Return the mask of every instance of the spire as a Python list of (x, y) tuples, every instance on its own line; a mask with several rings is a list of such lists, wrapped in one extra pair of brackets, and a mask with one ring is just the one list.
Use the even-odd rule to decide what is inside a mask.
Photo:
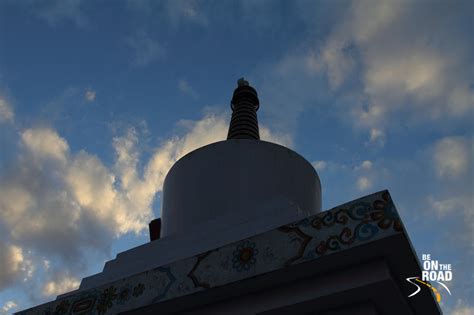
[(227, 139), (251, 139), (260, 140), (257, 116), (257, 111), (259, 107), (259, 101), (257, 93), (255, 89), (248, 84), (250, 83), (243, 78), (238, 79), (238, 86), (235, 90), (231, 101), (232, 115), (229, 129)]

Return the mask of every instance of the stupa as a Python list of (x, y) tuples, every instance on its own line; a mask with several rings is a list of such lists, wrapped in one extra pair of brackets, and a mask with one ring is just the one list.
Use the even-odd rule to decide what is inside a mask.
[(441, 314), (432, 292), (424, 289), (414, 297), (408, 298), (414, 289), (405, 279), (421, 274), (420, 265), (388, 190), (377, 192), (321, 212), (321, 184), (317, 173), (310, 163), (297, 153), (283, 146), (260, 140), (257, 115), (260, 103), (256, 90), (241, 78), (231, 100), (232, 116), (227, 139), (198, 149), (181, 158), (170, 170), (164, 182), (161, 217), (150, 223), (150, 242), (118, 254), (115, 259), (106, 262), (102, 272), (83, 279), (77, 290), (58, 296), (55, 300), (18, 313), (23, 314), (277, 314), (365, 315), (378, 314)]

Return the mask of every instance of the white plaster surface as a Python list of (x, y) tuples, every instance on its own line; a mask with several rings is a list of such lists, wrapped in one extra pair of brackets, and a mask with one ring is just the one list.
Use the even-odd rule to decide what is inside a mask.
[[(265, 221), (264, 210), (273, 208), (286, 212), (302, 211), (311, 215), (321, 211), (321, 187), (319, 178), (313, 166), (297, 153), (285, 147), (270, 142), (241, 139), (234, 139), (215, 143), (199, 148), (180, 159), (170, 170), (164, 182), (162, 204), (162, 236), (168, 236), (189, 233), (203, 228), (203, 224), (213, 221), (216, 227), (231, 227), (249, 221), (249, 218)], [(286, 207), (292, 204), (296, 207)]]

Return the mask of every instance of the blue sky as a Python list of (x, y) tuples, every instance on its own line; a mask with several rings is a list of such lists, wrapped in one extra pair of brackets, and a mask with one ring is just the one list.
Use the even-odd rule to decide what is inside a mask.
[(474, 44), (470, 34), (474, 28), (474, 4), (470, 1), (168, 1), (4, 1), (0, 2), (0, 313), (8, 313), (53, 299), (58, 294), (75, 288), (82, 277), (101, 271), (104, 262), (119, 252), (148, 241), (147, 222), (160, 214), (161, 184), (168, 169), (178, 158), (197, 147), (225, 138), (230, 114), (229, 102), (237, 79), (243, 76), (259, 91), (261, 106), (258, 112), (262, 138), (289, 146), (311, 161), (320, 174), (323, 190), (323, 208), (327, 209), (378, 190), (389, 188), (418, 255), (429, 253), (441, 262), (453, 264), (454, 278), (450, 285), (452, 296), (443, 296), (442, 308), (450, 314), (473, 314), (473, 196)]

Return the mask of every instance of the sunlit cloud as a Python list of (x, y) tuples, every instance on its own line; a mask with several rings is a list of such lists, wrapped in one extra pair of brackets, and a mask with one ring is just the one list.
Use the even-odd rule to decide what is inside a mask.
[(22, 265), (24, 262), (23, 250), (20, 247), (0, 241), (0, 291), (11, 284), (15, 281), (17, 277), (21, 276)]
[(13, 122), (14, 118), (14, 112), (10, 104), (5, 98), (0, 95), (0, 123), (9, 122)]
[(1, 307), (0, 312), (2, 314), (10, 314), (12, 310), (18, 307), (18, 306), (15, 301), (11, 300), (7, 301), (6, 301), (4, 305)]
[(57, 277), (58, 279), (46, 282), (43, 287), (42, 294), (47, 297), (54, 297), (61, 294), (77, 289), (80, 285), (80, 281), (76, 278), (65, 275), (61, 277)]
[(455, 178), (461, 175), (464, 175), (469, 166), (469, 161), (472, 161), (473, 153), (473, 144), (461, 137), (446, 137), (436, 142), (434, 153), (434, 165), (437, 175), (443, 178)]
[(85, 92), (85, 96), (84, 94), (85, 99), (87, 102), (91, 102), (95, 101), (96, 97), (96, 91), (95, 91), (91, 89), (87, 89)]

